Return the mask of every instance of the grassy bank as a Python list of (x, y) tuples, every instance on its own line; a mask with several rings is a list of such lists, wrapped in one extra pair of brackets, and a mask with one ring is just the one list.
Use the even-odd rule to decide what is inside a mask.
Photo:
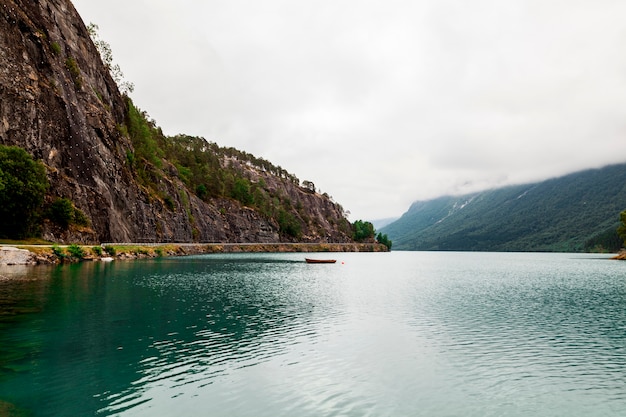
[(200, 254), (223, 253), (263, 253), (326, 252), (388, 252), (386, 246), (376, 243), (266, 243), (254, 244), (244, 243), (176, 244), (130, 244), (114, 243), (95, 246), (79, 245), (43, 245), (27, 243), (13, 245), (20, 249), (25, 249), (32, 253), (32, 263), (41, 264), (50, 264), (67, 262), (125, 260), (129, 259), (152, 258), (171, 256), (183, 256)]

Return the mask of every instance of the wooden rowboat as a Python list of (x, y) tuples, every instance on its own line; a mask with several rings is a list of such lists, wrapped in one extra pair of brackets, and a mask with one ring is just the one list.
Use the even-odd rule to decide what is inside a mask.
[(334, 259), (315, 259), (305, 258), (306, 263), (316, 264), (329, 263), (334, 263), (337, 261)]

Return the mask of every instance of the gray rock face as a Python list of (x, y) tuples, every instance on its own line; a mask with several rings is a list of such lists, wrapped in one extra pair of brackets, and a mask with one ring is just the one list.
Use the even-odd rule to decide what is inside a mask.
[[(67, 197), (90, 218), (90, 229), (64, 231), (56, 230), (53, 225), (45, 223), (43, 237), (58, 242), (120, 242), (167, 241), (271, 242), (280, 240), (278, 224), (255, 211), (231, 200), (202, 201), (188, 191), (180, 181), (167, 179), (162, 184), (173, 198), (174, 208), (166, 206), (137, 183), (127, 163), (127, 152), (133, 152), (132, 142), (122, 133), (126, 109), (126, 104), (91, 40), (84, 24), (69, 0), (0, 0), (0, 144), (20, 146), (46, 165), (51, 187), (47, 201), (60, 197)], [(307, 216), (299, 216), (303, 231), (302, 241), (350, 242), (350, 238), (338, 225), (346, 223), (341, 208), (327, 198), (265, 173), (250, 172), (249, 177), (262, 176), (264, 181), (303, 206)]]

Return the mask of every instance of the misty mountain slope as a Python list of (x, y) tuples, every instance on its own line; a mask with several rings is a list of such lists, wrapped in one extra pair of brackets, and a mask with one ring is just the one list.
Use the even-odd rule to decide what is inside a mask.
[(415, 202), (399, 220), (381, 229), (393, 241), (394, 249), (403, 250), (525, 251), (583, 251), (586, 241), (617, 226), (619, 222), (619, 213), (626, 208), (626, 163), (598, 169), (584, 171), (538, 183), (505, 187), (461, 196), (446, 196), (431, 200)]

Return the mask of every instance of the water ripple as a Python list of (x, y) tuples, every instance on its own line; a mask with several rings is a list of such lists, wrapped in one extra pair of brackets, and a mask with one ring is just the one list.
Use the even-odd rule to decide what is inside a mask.
[(21, 304), (25, 311), (0, 317), (0, 353), (5, 352), (0, 383), (1, 399), (35, 411), (34, 416), (89, 415), (132, 417), (177, 415), (255, 417), (308, 416), (585, 416), (590, 415), (621, 416), (626, 408), (626, 288), (623, 284), (624, 264), (545, 254), (462, 254), (394, 253), (390, 254), (346, 254), (341, 264), (311, 268), (297, 254), (215, 256), (97, 266), (62, 268), (53, 278), (2, 284), (0, 302), (13, 312)]

